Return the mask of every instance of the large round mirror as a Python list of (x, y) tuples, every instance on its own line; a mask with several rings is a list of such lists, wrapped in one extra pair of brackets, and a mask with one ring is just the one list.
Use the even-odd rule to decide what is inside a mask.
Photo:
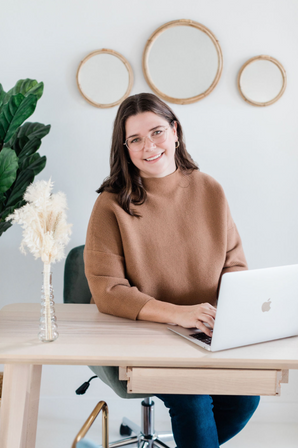
[(263, 55), (254, 57), (247, 61), (241, 68), (238, 75), (238, 87), (241, 94), (245, 101), (255, 106), (267, 106), (272, 104), (280, 98), (284, 92), (286, 87), (286, 73), (284, 68), (279, 61), (269, 56)]
[(183, 19), (166, 23), (155, 31), (148, 40), (143, 53), (143, 70), (146, 81), (154, 92), (163, 99), (170, 102), (178, 104), (189, 104), (200, 100), (207, 96), (216, 86), (220, 78), (222, 71), (222, 52), (219, 44), (216, 38), (212, 32), (204, 26), (196, 22), (189, 20)]
[(129, 94), (131, 90), (133, 82), (133, 74), (131, 66), (125, 58), (120, 54), (113, 50), (107, 49), (101, 49), (88, 54), (81, 62), (77, 71), (77, 84), (80, 92), (87, 101), (94, 106), (101, 108), (106, 108), (115, 106), (121, 103)]

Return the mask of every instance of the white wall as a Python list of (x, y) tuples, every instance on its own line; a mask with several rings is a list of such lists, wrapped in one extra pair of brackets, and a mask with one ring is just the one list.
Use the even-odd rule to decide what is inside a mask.
[[(47, 167), (37, 178), (48, 180), (51, 175), (54, 182), (54, 192), (60, 190), (66, 192), (69, 208), (68, 219), (73, 225), (73, 235), (67, 250), (84, 243), (87, 225), (92, 207), (97, 195), (95, 191), (109, 173), (109, 149), (113, 122), (117, 108), (103, 110), (90, 106), (77, 91), (75, 76), (78, 64), (91, 51), (102, 48), (111, 48), (123, 54), (133, 67), (135, 78), (132, 94), (150, 90), (143, 77), (141, 64), (142, 52), (148, 38), (155, 29), (168, 21), (184, 18), (195, 20), (210, 28), (218, 39), (223, 51), (224, 65), (222, 76), (216, 89), (202, 101), (186, 106), (170, 105), (178, 116), (184, 128), (188, 150), (203, 171), (215, 177), (224, 187), (233, 215), (241, 236), (250, 269), (298, 263), (298, 212), (297, 203), (298, 181), (298, 128), (297, 124), (298, 94), (298, 60), (296, 56), (298, 41), (298, 0), (224, 0), (182, 0), (165, 1), (109, 0), (62, 0), (11, 0), (2, 3), (0, 32), (1, 64), (0, 81), (6, 91), (19, 79), (29, 77), (45, 83), (44, 93), (31, 120), (53, 125), (50, 134), (44, 138), (40, 153), (47, 156)], [(18, 250), (21, 240), (21, 229), (15, 225), (0, 238), (0, 307), (13, 302), (40, 302), (41, 275), (42, 265), (29, 253), (26, 258)], [(246, 60), (259, 54), (268, 54), (279, 60), (285, 67), (288, 77), (288, 86), (283, 97), (276, 104), (263, 108), (252, 107), (244, 102), (237, 90), (237, 73)], [(51, 413), (57, 411), (57, 395), (61, 398), (60, 403), (73, 403), (71, 411), (75, 417), (88, 414), (90, 407), (77, 405), (79, 398), (73, 395), (76, 388), (93, 373), (86, 367), (66, 367), (44, 366), (41, 405)], [(298, 419), (298, 374), (291, 372), (289, 385), (283, 385), (283, 395), (279, 398), (263, 398), (255, 418), (261, 421)], [(100, 398), (113, 403), (120, 413), (124, 413), (125, 403), (99, 381), (88, 392), (92, 405)], [(62, 302), (63, 261), (53, 266), (53, 280), (56, 303)]]

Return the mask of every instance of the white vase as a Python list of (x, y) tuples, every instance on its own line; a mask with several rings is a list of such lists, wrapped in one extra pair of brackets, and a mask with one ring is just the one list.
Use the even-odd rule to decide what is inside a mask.
[(57, 339), (59, 335), (57, 329), (57, 325), (55, 313), (54, 302), (54, 297), (52, 283), (52, 273), (50, 270), (50, 264), (44, 263), (44, 271), (42, 272), (43, 278), (43, 285), (41, 291), (41, 312), (38, 338), (43, 342), (51, 342)]

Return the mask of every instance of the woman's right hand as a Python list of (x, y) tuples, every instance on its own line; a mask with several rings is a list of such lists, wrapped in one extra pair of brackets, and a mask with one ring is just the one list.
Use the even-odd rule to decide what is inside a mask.
[[(216, 308), (209, 303), (202, 303), (202, 304), (186, 306), (179, 306), (176, 308), (175, 319), (173, 323), (175, 323), (185, 328), (197, 328), (199, 329), (209, 336), (212, 336), (212, 330), (210, 330), (214, 328), (214, 323), (216, 315)], [(208, 324), (211, 328), (209, 328), (204, 324)]]
[(214, 322), (216, 314), (216, 308), (209, 303), (205, 303), (194, 305), (185, 306), (183, 305), (178, 305), (153, 299), (147, 302), (140, 311), (137, 317), (138, 320), (143, 320), (164, 323), (170, 323), (177, 324), (185, 328), (198, 328), (210, 337), (212, 335), (212, 331), (204, 324), (208, 324), (213, 330), (214, 326)]

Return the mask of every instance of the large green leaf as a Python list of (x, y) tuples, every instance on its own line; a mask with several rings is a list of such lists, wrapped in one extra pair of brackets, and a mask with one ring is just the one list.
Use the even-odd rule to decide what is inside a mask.
[(14, 135), (10, 140), (3, 145), (3, 147), (9, 147), (13, 149), (16, 153), (18, 156), (19, 154), (25, 145), (29, 140), (26, 136), (25, 136), (21, 138), (17, 138), (17, 136), (18, 132), (14, 134)]
[(3, 193), (9, 189), (13, 183), (15, 181), (18, 167), (18, 158), (16, 154), (12, 149), (8, 148), (3, 148), (0, 154), (0, 193)]
[(0, 115), (0, 141), (4, 141), (6, 135), (13, 117), (12, 113), (15, 113), (18, 109), (25, 98), (22, 94), (20, 94), (13, 97), (12, 97), (10, 102), (3, 106), (3, 109)]
[(32, 80), (27, 78), (28, 79), (22, 80), (22, 79), (18, 81), (14, 87), (7, 92), (4, 98), (3, 104), (4, 102), (4, 104), (8, 102), (11, 96), (16, 95), (20, 93), (26, 97), (30, 94), (34, 94), (37, 98), (38, 99), (42, 96), (44, 87), (44, 85), (41, 81), (39, 84), (36, 80)]
[(41, 172), (44, 168), (46, 164), (46, 156), (42, 156), (42, 157), (38, 154), (36, 153), (24, 160), (22, 167), (22, 170), (25, 170), (29, 168), (33, 171), (35, 176)]
[(35, 176), (36, 176), (45, 168), (47, 159), (46, 156), (41, 156), (43, 157), (38, 158), (38, 160), (36, 160), (30, 165), (30, 169), (33, 171)]
[(50, 132), (51, 125), (45, 125), (41, 123), (37, 123), (27, 122), (19, 129), (18, 134), (18, 138), (20, 138), (24, 136), (28, 137), (30, 139), (37, 138), (41, 139)]
[(9, 228), (12, 226), (12, 222), (10, 221), (7, 222), (3, 221), (5, 222), (0, 222), (0, 236)]
[(27, 142), (21, 151), (18, 155), (19, 159), (21, 164), (25, 158), (30, 156), (36, 152), (39, 148), (41, 145), (41, 139), (37, 138), (35, 138), (31, 140), (31, 139)]
[(41, 156), (37, 153), (35, 154), (30, 155), (32, 156), (27, 157), (23, 160), (22, 165), (20, 162), (20, 167), (21, 171), (25, 170), (26, 169), (31, 165), (37, 160), (41, 158)]
[(0, 84), (0, 111), (3, 103), (3, 100), (6, 94), (4, 90), (3, 89), (2, 84)]
[(7, 201), (6, 206), (11, 206), (17, 201), (23, 198), (25, 191), (29, 184), (33, 182), (35, 176), (41, 172), (44, 168), (46, 164), (46, 156), (39, 157), (41, 156), (37, 155), (39, 156), (34, 158), (30, 161), (33, 162), (24, 170), (19, 174), (10, 194)]
[(14, 210), (19, 208), (26, 204), (26, 201), (22, 199), (21, 200), (17, 202), (12, 206), (4, 208), (6, 209), (1, 213), (0, 214), (0, 222), (5, 220), (8, 215), (12, 213), (13, 213)]
[(36, 123), (26, 122), (20, 127), (18, 131), (8, 142), (4, 144), (4, 147), (10, 147), (16, 151), (18, 156), (22, 150), (29, 140), (36, 138), (41, 139), (50, 132), (51, 125), (45, 125), (40, 123)]
[(15, 209), (17, 209), (21, 207), (26, 204), (26, 201), (22, 199), (21, 200), (17, 202), (12, 206), (4, 208), (6, 209), (1, 213), (0, 214), (0, 222), (5, 220), (9, 214), (13, 213)]
[(2, 193), (0, 193), (0, 222), (1, 220), (1, 213), (4, 207), (4, 203), (6, 200), (6, 195)]
[(17, 178), (15, 183), (12, 188), (11, 192), (7, 200), (6, 205), (6, 206), (10, 206), (14, 205), (17, 201), (21, 200), (23, 196), (28, 185), (33, 182), (34, 178), (34, 173), (31, 169), (27, 169), (27, 170), (21, 172)]
[(37, 97), (34, 95), (30, 95), (26, 97), (20, 93), (16, 95), (13, 95), (7, 103), (3, 105), (2, 111), (0, 115), (0, 141), (8, 142), (12, 137), (15, 133), (21, 124), (33, 113), (36, 107), (37, 101)]

